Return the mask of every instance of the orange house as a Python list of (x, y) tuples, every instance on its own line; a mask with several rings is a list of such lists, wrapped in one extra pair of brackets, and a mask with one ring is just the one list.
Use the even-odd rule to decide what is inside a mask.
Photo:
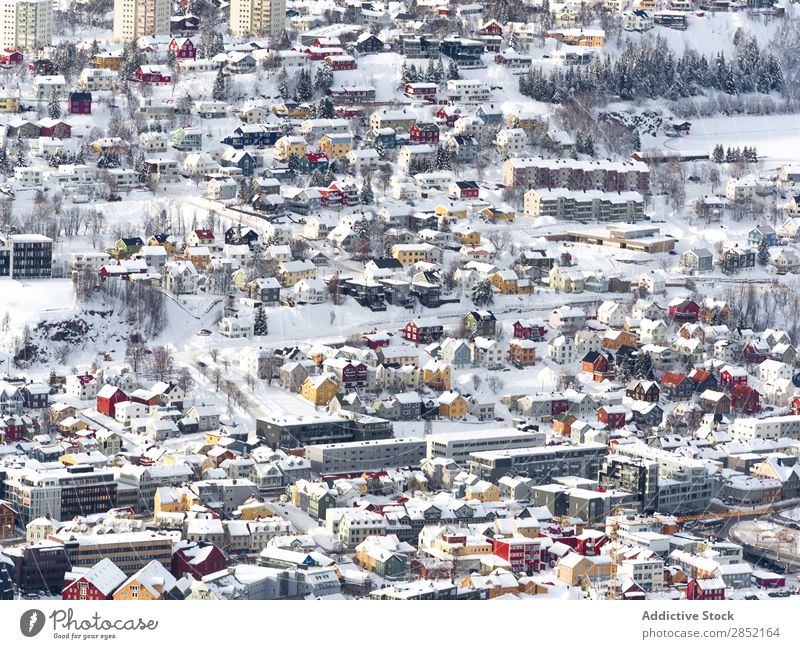
[(465, 419), (467, 412), (467, 402), (458, 392), (448, 391), (441, 394), (438, 399), (439, 409), (440, 416), (451, 419)]
[(184, 252), (184, 258), (192, 263), (197, 271), (200, 272), (204, 271), (210, 262), (211, 256), (210, 249), (206, 246), (188, 246)]
[(526, 339), (515, 339), (510, 342), (507, 358), (512, 364), (526, 366), (531, 366), (535, 364), (536, 360), (536, 351), (534, 342)]
[(638, 338), (633, 332), (609, 329), (605, 333), (602, 342), (602, 347), (607, 350), (616, 351), (625, 346), (636, 348), (638, 344)]

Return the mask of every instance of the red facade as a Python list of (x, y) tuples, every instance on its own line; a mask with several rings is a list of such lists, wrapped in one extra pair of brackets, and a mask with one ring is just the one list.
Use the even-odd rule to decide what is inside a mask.
[(439, 129), (435, 125), (429, 124), (421, 126), (415, 123), (409, 130), (410, 141), (420, 144), (434, 144), (439, 142)]
[(753, 388), (746, 385), (739, 384), (734, 386), (731, 392), (731, 403), (733, 408), (749, 415), (755, 414), (760, 411), (760, 393)]
[(529, 575), (539, 572), (542, 564), (541, 549), (539, 540), (522, 537), (500, 538), (493, 540), (493, 554), (509, 562), (511, 567), (511, 571), (515, 573), (523, 572)]
[(362, 388), (366, 387), (368, 374), (367, 366), (363, 363), (349, 363), (342, 368), (341, 384), (344, 388), (349, 389)]
[(227, 565), (227, 559), (224, 553), (215, 546), (195, 546), (179, 549), (173, 553), (170, 571), (174, 577), (178, 579), (188, 574), (197, 580), (201, 580), (203, 576), (223, 570)]
[(20, 65), (23, 61), (23, 54), (18, 51), (9, 49), (5, 49), (0, 55), (0, 64), (7, 65)]
[(333, 71), (343, 71), (354, 70), (357, 68), (357, 64), (354, 58), (350, 57), (341, 57), (343, 56), (334, 57), (329, 55), (325, 57), (325, 62)]
[(173, 38), (169, 45), (169, 51), (173, 53), (177, 59), (196, 59), (196, 48), (190, 39), (186, 38), (179, 40)]
[(103, 396), (99, 393), (97, 397), (97, 408), (98, 412), (111, 417), (115, 416), (116, 403), (127, 400), (127, 396), (120, 388), (115, 388), (114, 391), (107, 395), (103, 394)]
[(62, 600), (88, 601), (107, 600), (112, 599), (113, 591), (109, 594), (105, 594), (94, 585), (87, 580), (85, 576), (69, 584), (62, 592)]
[(160, 70), (155, 70), (148, 68), (143, 69), (141, 66), (134, 72), (134, 79), (140, 82), (145, 83), (164, 84), (171, 83), (172, 79), (171, 75), (163, 72)]
[(67, 139), (71, 138), (71, 125), (60, 121), (51, 126), (42, 126), (40, 130), (40, 137), (50, 137), (58, 139)]
[[(686, 597), (687, 600), (725, 600), (725, 589), (722, 587), (704, 587), (697, 579), (693, 579), (687, 584)], [(705, 581), (710, 581), (717, 582), (717, 580), (702, 580)]]
[(720, 374), (720, 384), (721, 386), (730, 388), (739, 385), (747, 385), (748, 379), (747, 374), (744, 373), (740, 374), (733, 374), (728, 370), (723, 370)]
[(692, 300), (685, 300), (677, 304), (671, 304), (669, 307), (669, 317), (674, 320), (681, 322), (695, 322), (699, 319), (700, 306)]
[(598, 421), (602, 422), (612, 429), (616, 429), (624, 427), (626, 420), (626, 412), (617, 412), (605, 407), (598, 408)]
[(68, 112), (72, 114), (84, 114), (89, 115), (92, 111), (92, 97), (90, 93), (80, 92), (69, 93), (67, 102)]

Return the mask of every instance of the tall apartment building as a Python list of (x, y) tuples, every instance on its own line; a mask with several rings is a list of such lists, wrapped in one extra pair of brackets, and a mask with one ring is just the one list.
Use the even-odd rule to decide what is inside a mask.
[(0, 0), (0, 47), (5, 49), (34, 50), (51, 45), (52, 41), (52, 8), (53, 4), (51, 0)]
[(505, 475), (530, 477), (538, 485), (546, 484), (559, 477), (574, 476), (596, 480), (606, 449), (606, 445), (594, 443), (585, 444), (508, 449), (477, 452), (470, 453), (469, 471), (483, 479), (495, 482)]
[(277, 38), (283, 33), (286, 15), (286, 0), (231, 0), (230, 7), (230, 30), (233, 36), (237, 37), (253, 35)]
[(52, 274), (52, 252), (53, 240), (45, 236), (34, 234), (16, 234), (5, 236), (0, 236), (0, 277), (25, 278), (49, 278)]
[(392, 467), (410, 466), (417, 467), (420, 461), (425, 455), (426, 442), (419, 438), (392, 438), (383, 440), (371, 440), (331, 444), (313, 445), (306, 446), (306, 458), (310, 461), (312, 470), (319, 473), (334, 473), (377, 470)]
[(114, 0), (114, 21), (113, 26), (114, 40), (118, 42), (129, 42), (143, 36), (170, 34), (170, 0)]

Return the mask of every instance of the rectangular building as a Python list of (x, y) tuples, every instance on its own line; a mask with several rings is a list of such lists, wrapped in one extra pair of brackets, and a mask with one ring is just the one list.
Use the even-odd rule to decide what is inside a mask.
[(476, 452), (544, 446), (546, 435), (542, 432), (530, 432), (513, 429), (496, 429), (434, 434), (426, 437), (428, 459), (443, 458), (451, 459), (460, 464), (466, 464), (471, 454)]
[(606, 453), (606, 446), (601, 444), (588, 443), (576, 445), (547, 446), (475, 452), (469, 455), (469, 470), (483, 479), (495, 482), (505, 475), (518, 476), (526, 476), (532, 479), (536, 485), (546, 484), (559, 477), (568, 476), (596, 479), (603, 459)]
[(10, 277), (16, 279), (23, 279), (50, 278), (52, 274), (52, 254), (53, 240), (46, 236), (34, 234), (13, 234), (0, 237), (0, 277)]
[(419, 438), (388, 438), (390, 439), (314, 445), (306, 446), (305, 457), (310, 461), (312, 470), (318, 473), (339, 473), (376, 470), (393, 467), (416, 467), (425, 456), (426, 442)]

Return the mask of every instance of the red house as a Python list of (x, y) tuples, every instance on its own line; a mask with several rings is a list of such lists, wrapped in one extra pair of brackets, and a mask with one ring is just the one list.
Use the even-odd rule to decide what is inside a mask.
[(721, 578), (705, 579), (692, 578), (687, 585), (686, 596), (686, 600), (725, 600), (725, 583)]
[(434, 83), (416, 82), (411, 83), (406, 83), (404, 87), (404, 94), (408, 97), (416, 99), (420, 99), (431, 103), (435, 103), (438, 86)]
[(375, 350), (385, 346), (388, 346), (390, 342), (390, 337), (387, 331), (382, 333), (363, 334), (362, 338), (370, 349)]
[(326, 56), (324, 60), (326, 65), (334, 71), (348, 71), (357, 69), (357, 64), (355, 59), (351, 55), (332, 55)]
[(750, 415), (754, 414), (760, 411), (760, 392), (749, 386), (740, 384), (734, 386), (731, 392), (731, 403), (733, 408), (740, 411), (745, 414)]
[(722, 369), (720, 373), (720, 386), (724, 388), (731, 388), (737, 385), (747, 385), (748, 379), (747, 371), (743, 367), (726, 365)]
[(700, 306), (692, 300), (688, 299), (683, 299), (677, 298), (670, 303), (668, 311), (669, 317), (676, 322), (695, 322), (699, 319)]
[(0, 421), (0, 444), (5, 444), (20, 441), (23, 437), (25, 430), (24, 420), (18, 415), (11, 415), (2, 418)]
[(97, 394), (97, 411), (109, 417), (115, 417), (115, 412), (116, 404), (122, 401), (128, 400), (127, 396), (122, 390), (115, 386), (107, 383)]
[(346, 205), (357, 205), (360, 201), (358, 188), (352, 183), (343, 183), (334, 181), (328, 186), (328, 191), (336, 193), (340, 196), (341, 204)]
[(435, 116), (438, 119), (445, 122), (448, 127), (453, 127), (454, 123), (461, 117), (460, 111), (451, 107), (443, 107), (436, 111)]
[(792, 414), (796, 415), (800, 414), (800, 396), (796, 397), (794, 397), (791, 402), (791, 406)]
[(742, 353), (742, 358), (746, 363), (759, 364), (768, 358), (770, 351), (770, 349), (766, 341), (760, 340), (748, 342), (744, 347)]
[(485, 23), (478, 31), (478, 35), (483, 35), (502, 36), (503, 30), (500, 24), (496, 20), (492, 19)]
[(174, 54), (177, 59), (196, 59), (196, 48), (189, 38), (181, 38), (179, 39), (173, 38), (168, 46), (168, 50)]
[(365, 388), (367, 384), (368, 374), (367, 366), (363, 363), (355, 363), (349, 362), (341, 367), (341, 383), (343, 388), (350, 390), (360, 388)]
[(403, 337), (407, 340), (417, 343), (423, 343), (427, 344), (439, 340), (443, 334), (443, 325), (433, 322), (417, 320), (412, 320), (406, 324), (402, 331)]
[(476, 181), (455, 181), (453, 184), (453, 189), (454, 197), (458, 199), (475, 199), (479, 198), (479, 187)]
[(585, 529), (581, 534), (576, 537), (576, 551), (580, 554), (586, 556), (598, 556), (601, 554), (600, 550), (609, 540), (608, 536), (604, 533), (598, 530)]
[(17, 50), (5, 48), (0, 54), (0, 64), (9, 66), (12, 65), (18, 65), (22, 64), (23, 60), (23, 54)]
[(755, 570), (752, 574), (753, 579), (758, 587), (764, 588), (785, 587), (786, 581), (784, 576), (765, 570)]
[(89, 92), (81, 92), (78, 91), (69, 93), (67, 101), (68, 112), (72, 114), (84, 114), (89, 115), (92, 111), (92, 94)]
[(435, 144), (439, 142), (440, 131), (438, 126), (432, 123), (414, 123), (409, 130), (410, 141), (419, 144)]
[(84, 601), (111, 600), (114, 592), (126, 581), (127, 577), (110, 558), (104, 558), (85, 573), (65, 587), (62, 592), (62, 600)]
[(362, 118), (364, 114), (364, 109), (356, 106), (336, 106), (334, 109), (334, 117), (342, 119)]
[(547, 330), (543, 324), (539, 324), (532, 321), (527, 320), (525, 321), (516, 321), (513, 325), (514, 338), (521, 339), (527, 339), (537, 341), (541, 341)]
[(620, 405), (614, 406), (602, 406), (597, 410), (598, 421), (605, 424), (612, 429), (616, 429), (624, 427), (626, 420), (626, 411), (624, 407)]
[(167, 67), (163, 65), (141, 65), (134, 73), (132, 80), (143, 83), (156, 84), (167, 84), (172, 82), (172, 75)]
[(71, 126), (65, 122), (52, 118), (43, 118), (36, 123), (40, 128), (40, 137), (49, 137), (59, 139), (67, 139), (71, 138)]
[(184, 540), (178, 543), (173, 551), (170, 572), (177, 580), (186, 575), (190, 575), (197, 580), (201, 580), (203, 576), (225, 569), (227, 565), (227, 557), (221, 550), (212, 544), (192, 542)]
[(493, 554), (509, 562), (511, 571), (515, 573), (523, 572), (529, 575), (539, 572), (542, 563), (540, 538), (514, 537), (493, 539)]

